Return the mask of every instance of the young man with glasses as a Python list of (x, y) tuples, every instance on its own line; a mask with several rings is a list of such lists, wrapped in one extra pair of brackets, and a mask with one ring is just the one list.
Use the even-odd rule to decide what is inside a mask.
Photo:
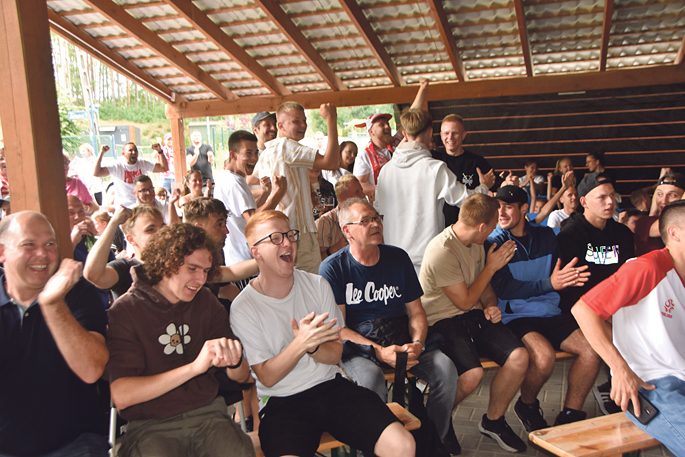
[(134, 193), (136, 201), (131, 208), (141, 205), (153, 206), (160, 211), (164, 218), (164, 224), (169, 225), (180, 222), (174, 203), (179, 199), (180, 194), (178, 189), (174, 190), (168, 200), (163, 202), (157, 199), (154, 186), (150, 178), (146, 175), (138, 175), (134, 181)]
[(296, 270), (294, 264), (298, 251), (299, 231), (291, 229), (288, 217), (277, 211), (266, 211), (255, 214), (247, 224), (245, 232), (253, 256), (259, 267), (259, 274), (234, 301), (231, 310), (231, 323), (233, 330), (240, 339), (256, 380), (261, 409), (259, 436), (265, 456), (313, 455), (317, 449), (322, 431), (329, 431), (335, 438), (371, 455), (399, 457), (414, 455), (415, 445), (412, 437), (379, 398), (375, 394), (344, 379), (338, 366), (342, 352), (339, 324), (344, 321), (328, 283), (320, 276)]
[(341, 365), (350, 378), (358, 384), (374, 391), (383, 401), (387, 401), (387, 389), (382, 368), (395, 367), (397, 352), (408, 353), (407, 367), (411, 373), (426, 381), (430, 387), (427, 406), (427, 412), (448, 451), (458, 455), (460, 449), (452, 427), (451, 414), (457, 390), (457, 371), (451, 360), (436, 347), (427, 347), (427, 318), (421, 302), (423, 291), (409, 256), (400, 248), (383, 244), (383, 217), (364, 199), (352, 198), (345, 201), (339, 208), (340, 225), (349, 245), (324, 260), (319, 272), (331, 285), (335, 299), (345, 320), (341, 335), (347, 349)]

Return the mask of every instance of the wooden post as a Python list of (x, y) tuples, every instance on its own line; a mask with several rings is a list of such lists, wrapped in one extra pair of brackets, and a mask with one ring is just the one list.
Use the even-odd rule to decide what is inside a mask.
[(59, 118), (46, 5), (44, 0), (2, 0), (0, 6), (0, 110), (13, 212), (32, 210), (42, 212), (54, 227), (62, 257), (73, 257), (68, 215)]
[(181, 188), (185, 179), (187, 167), (186, 162), (185, 147), (184, 124), (184, 118), (172, 107), (173, 105), (167, 104), (165, 108), (166, 117), (170, 120), (170, 126), (173, 144), (174, 166), (175, 180)]

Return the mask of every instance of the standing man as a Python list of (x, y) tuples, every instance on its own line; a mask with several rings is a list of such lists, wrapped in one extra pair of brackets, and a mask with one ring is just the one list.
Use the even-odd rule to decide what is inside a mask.
[(459, 206), (465, 198), (474, 193), (487, 193), (489, 188), (495, 182), (494, 174), (480, 175), (481, 185), (473, 190), (467, 189), (465, 185), (459, 182), (444, 162), (433, 159), (427, 146), (429, 139), (433, 136), (432, 119), (429, 113), (421, 108), (412, 108), (404, 110), (401, 117), (405, 142), (400, 145), (388, 165), (381, 170), (376, 195), (376, 205), (380, 213), (386, 217), (385, 243), (400, 247), (409, 254), (418, 275), (425, 248), (430, 241), (445, 228), (442, 208), (445, 203)]
[(164, 217), (164, 224), (169, 225), (180, 222), (174, 203), (179, 200), (180, 192), (177, 188), (170, 194), (170, 198), (163, 202), (157, 199), (155, 195), (155, 189), (151, 179), (146, 175), (138, 175), (134, 181), (134, 193), (136, 197), (136, 201), (131, 208), (141, 205), (153, 206), (159, 210)]
[(257, 139), (258, 155), (266, 149), (265, 143), (274, 139), (277, 137), (278, 131), (275, 113), (270, 113), (267, 111), (263, 111), (254, 115), (252, 122), (252, 130)]
[(203, 193), (205, 190), (204, 188), (207, 184), (208, 180), (213, 184), (214, 182), (212, 170), (214, 162), (214, 154), (210, 145), (202, 143), (202, 135), (198, 130), (194, 130), (191, 134), (191, 145), (186, 150), (186, 154), (188, 161), (187, 165), (190, 170), (200, 171), (202, 175), (203, 189)]
[(344, 319), (341, 337), (352, 353), (343, 358), (341, 365), (350, 378), (359, 385), (371, 389), (386, 403), (388, 391), (382, 367), (395, 367), (396, 352), (408, 352), (407, 365), (408, 371), (426, 381), (430, 388), (426, 409), (429, 417), (435, 425), (441, 439), (451, 454), (458, 454), (460, 449), (451, 425), (451, 414), (457, 389), (457, 372), (451, 360), (437, 348), (426, 349), (427, 321), (421, 302), (422, 290), (410, 259), (402, 249), (382, 244), (383, 238), (382, 218), (364, 198), (350, 198), (340, 206), (340, 223), (349, 245), (326, 259), (320, 267), (320, 273), (329, 283)]
[[(135, 143), (130, 142), (125, 144), (122, 151), (123, 159), (105, 167), (102, 166), (102, 160), (105, 153), (109, 150), (109, 146), (103, 145), (96, 161), (93, 173), (95, 177), (105, 177), (111, 175), (114, 179), (114, 205), (129, 207), (134, 204), (136, 200), (134, 192), (134, 181), (137, 176), (151, 172), (160, 173), (168, 171), (168, 164), (164, 154), (157, 154), (158, 163), (143, 159), (138, 159), (138, 150)], [(160, 145), (153, 145), (154, 149)]]
[(317, 449), (322, 432), (328, 431), (336, 438), (370, 455), (394, 457), (414, 457), (415, 441), (376, 394), (343, 378), (338, 367), (342, 352), (338, 323), (344, 322), (329, 285), (321, 276), (295, 270), (294, 263), (298, 249), (299, 231), (290, 228), (286, 215), (277, 211), (264, 211), (252, 217), (246, 227), (246, 237), (259, 268), (259, 274), (231, 305), (231, 327), (239, 337), (255, 377), (261, 406), (259, 436), (262, 448), (267, 457), (286, 456), (312, 456)]
[(109, 448), (106, 437), (106, 426), (95, 383), (101, 378), (109, 356), (105, 343), (106, 315), (95, 288), (81, 277), (81, 263), (67, 258), (60, 264), (55, 234), (48, 220), (40, 213), (23, 211), (6, 217), (0, 223), (0, 262), (4, 264), (5, 273), (0, 282), (0, 454), (10, 456), (30, 456), (54, 453), (65, 456), (72, 455), (107, 456)]
[[(365, 149), (358, 154), (354, 164), (353, 173), (361, 183), (366, 195), (373, 197), (378, 180), (379, 174), (383, 166), (391, 160), (394, 151), (403, 138), (401, 124), (398, 128), (396, 134), (392, 136), (392, 130), (388, 122), (393, 115), (382, 113), (377, 113), (370, 116), (365, 123), (354, 125), (359, 128), (365, 128), (370, 136), (370, 140)], [(429, 80), (425, 78), (421, 78), (418, 92), (410, 108), (420, 108), (424, 106)]]
[[(685, 288), (681, 279), (685, 276), (685, 202), (681, 200), (667, 205), (661, 212), (659, 223), (666, 248), (651, 252), (625, 264), (613, 275), (591, 290), (572, 308), (572, 312), (591, 345), (611, 368), (613, 376), (612, 380), (611, 399), (625, 412), (630, 402), (634, 405), (636, 416), (641, 415), (638, 394), (642, 395), (660, 411), (646, 426), (638, 422), (632, 414), (626, 414), (635, 425), (657, 439), (676, 455), (685, 455), (685, 317), (683, 306)], [(612, 317), (613, 343), (606, 334), (603, 321)]]
[(586, 419), (586, 414), (582, 407), (599, 371), (600, 359), (588, 343), (572, 316), (562, 313), (559, 307), (560, 300), (558, 291), (570, 287), (581, 287), (588, 279), (587, 266), (575, 267), (577, 257), (561, 268), (560, 253), (553, 230), (547, 227), (531, 225), (524, 219), (528, 209), (528, 194), (518, 186), (508, 185), (499, 189), (496, 198), (500, 201), (499, 225), (487, 240), (485, 250), (496, 244), (501, 247), (509, 240), (516, 242), (516, 248), (513, 258), (493, 275), (491, 284), (498, 298), (498, 306), (502, 315), (502, 322), (520, 338), (529, 351), (529, 365), (521, 389), (521, 394), (513, 409), (528, 432), (547, 427), (537, 396), (545, 383), (551, 375), (555, 364), (555, 350), (560, 350), (577, 355), (568, 374), (568, 390), (563, 404), (564, 408), (557, 416), (554, 424), (559, 425)]
[(168, 166), (168, 170), (161, 174), (162, 178), (162, 187), (166, 189), (168, 194), (171, 195), (172, 191), (171, 185), (175, 182), (174, 157), (173, 152), (173, 143), (172, 134), (169, 132), (164, 135), (163, 144), (160, 148), (153, 148), (153, 158), (158, 160), (158, 154), (163, 154), (167, 160)]
[[(456, 114), (449, 114), (442, 120), (440, 134), (445, 150), (431, 150), (432, 158), (445, 162), (450, 170), (454, 173), (458, 181), (469, 189), (476, 189), (481, 183), (476, 169), (480, 169), (482, 173), (486, 174), (495, 172), (485, 158), (464, 149), (463, 142), (467, 134), (463, 118)], [(445, 204), (443, 211), (446, 226), (450, 226), (458, 221), (459, 207)]]
[(289, 218), (293, 227), (300, 232), (299, 255), (295, 260), (297, 268), (316, 274), (318, 270), (321, 259), (318, 243), (316, 239), (316, 227), (313, 215), (309, 170), (313, 168), (320, 170), (334, 170), (339, 167), (340, 159), (337, 132), (337, 113), (335, 107), (329, 104), (322, 104), (318, 113), (327, 121), (329, 139), (324, 155), (319, 154), (317, 150), (303, 145), (298, 142), (304, 138), (307, 128), (305, 110), (299, 103), (285, 102), (279, 106), (277, 113), (279, 137), (266, 143), (266, 149), (261, 155), (254, 172), (257, 177), (284, 176), (288, 183), (286, 192), (278, 206)]

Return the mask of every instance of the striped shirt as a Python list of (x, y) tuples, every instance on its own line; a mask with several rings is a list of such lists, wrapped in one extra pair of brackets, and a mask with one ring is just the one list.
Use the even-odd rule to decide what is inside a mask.
[(276, 175), (285, 177), (287, 181), (287, 191), (278, 205), (278, 209), (284, 212), (290, 219), (291, 228), (299, 230), (304, 233), (316, 233), (317, 231), (313, 215), (313, 208), (311, 194), (312, 190), (309, 179), (308, 170), (312, 168), (318, 151), (291, 139), (280, 137), (265, 143), (266, 148), (261, 154), (253, 174), (258, 178), (265, 176), (270, 177)]

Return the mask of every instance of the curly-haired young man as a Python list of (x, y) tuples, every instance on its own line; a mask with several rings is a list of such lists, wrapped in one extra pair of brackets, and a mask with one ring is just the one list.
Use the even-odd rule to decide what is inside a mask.
[(130, 290), (116, 301), (109, 313), (108, 347), (112, 355), (108, 367), (113, 401), (129, 424), (119, 452), (123, 456), (166, 455), (225, 455), (228, 449), (235, 456), (254, 456), (254, 451), (250, 440), (227, 415), (223, 398), (217, 398), (218, 382), (214, 375), (217, 368), (225, 369), (229, 378), (241, 383), (249, 380), (249, 369), (242, 356), (242, 346), (232, 333), (226, 311), (204, 284), (219, 272), (220, 250), (204, 229), (188, 224), (178, 224), (163, 229), (148, 242), (142, 257), (144, 264), (133, 268), (134, 283)]

